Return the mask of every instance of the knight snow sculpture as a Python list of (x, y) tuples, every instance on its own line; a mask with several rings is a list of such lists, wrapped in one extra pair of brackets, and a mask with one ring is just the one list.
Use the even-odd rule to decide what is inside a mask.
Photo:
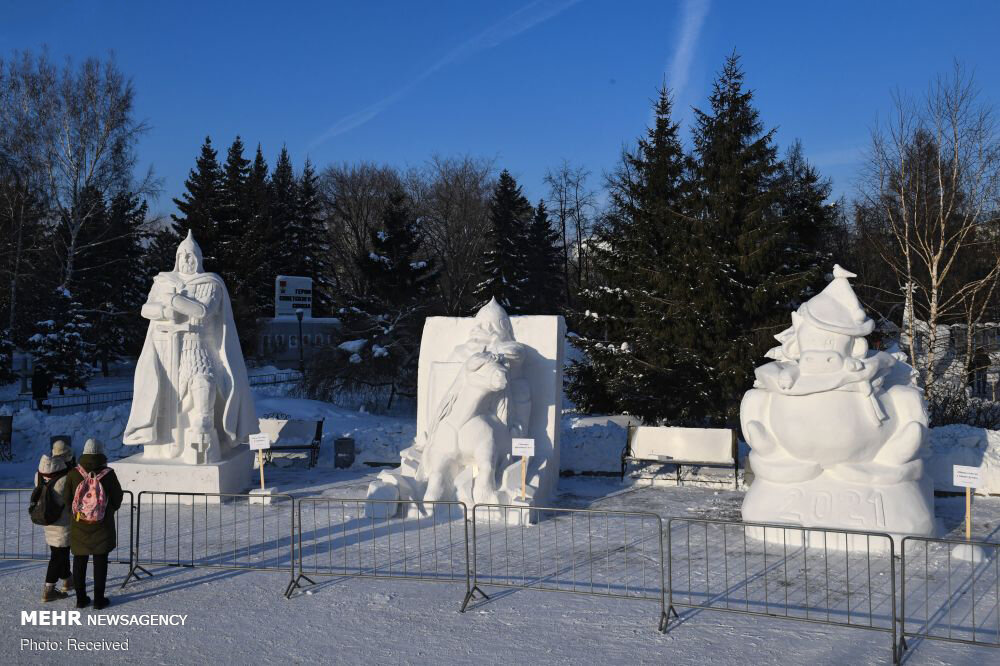
[(201, 464), (219, 462), (258, 428), (256, 414), (226, 286), (218, 275), (204, 272), (200, 248), (190, 232), (177, 249), (174, 270), (157, 274), (141, 314), (150, 321), (144, 345), (136, 366), (133, 402), (123, 441), (128, 445), (144, 445), (143, 457), (149, 459), (172, 459), (180, 463)]
[(835, 265), (831, 284), (792, 314), (792, 326), (775, 337), (781, 344), (767, 353), (774, 361), (756, 369), (754, 387), (746, 393), (741, 405), (741, 427), (751, 450), (749, 460), (755, 479), (743, 502), (743, 520), (927, 535), (934, 531), (932, 485), (924, 473), (921, 453), (927, 437), (927, 412), (922, 393), (915, 385), (913, 369), (894, 354), (869, 350), (865, 337), (874, 329), (874, 322), (865, 314), (848, 280), (855, 275)]

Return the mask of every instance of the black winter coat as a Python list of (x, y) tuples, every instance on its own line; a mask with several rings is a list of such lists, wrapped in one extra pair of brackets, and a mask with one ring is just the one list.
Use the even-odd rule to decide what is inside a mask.
[[(115, 513), (120, 508), (123, 497), (123, 491), (113, 469), (100, 480), (108, 499), (108, 504), (103, 521), (95, 524), (79, 522), (73, 514), (70, 521), (70, 542), (71, 552), (75, 555), (89, 555), (110, 553), (116, 546)], [(71, 506), (77, 488), (83, 480), (82, 474), (74, 467), (68, 474), (64, 490), (64, 499), (67, 506)], [(79, 465), (88, 472), (98, 472), (108, 465), (104, 454), (85, 454), (80, 457)]]

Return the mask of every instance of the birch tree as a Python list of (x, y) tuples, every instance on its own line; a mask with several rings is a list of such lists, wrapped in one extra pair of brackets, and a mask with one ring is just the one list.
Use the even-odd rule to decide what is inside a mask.
[[(994, 107), (982, 100), (973, 78), (957, 63), (952, 72), (935, 80), (922, 98), (913, 102), (900, 93), (893, 94), (892, 112), (887, 122), (874, 128), (862, 204), (877, 213), (887, 232), (878, 248), (879, 257), (893, 269), (904, 301), (903, 325), (906, 350), (928, 397), (941, 379), (940, 364), (948, 343), (943, 326), (963, 322), (972, 334), (989, 309), (1000, 272), (1000, 254), (989, 251), (1000, 191), (1000, 147)], [(967, 343), (965, 364), (968, 369), (973, 348)]]

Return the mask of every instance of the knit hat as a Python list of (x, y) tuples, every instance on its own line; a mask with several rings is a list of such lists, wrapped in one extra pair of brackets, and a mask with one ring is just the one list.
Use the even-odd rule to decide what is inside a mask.
[(52, 445), (52, 457), (66, 457), (72, 455), (72, 450), (65, 441), (61, 439), (57, 439)]
[(833, 271), (833, 279), (824, 290), (799, 307), (798, 313), (809, 323), (823, 330), (855, 337), (862, 337), (871, 333), (874, 327), (874, 321), (865, 313), (848, 280), (856, 275), (835, 264)]
[(64, 461), (60, 458), (52, 458), (49, 456), (43, 454), (40, 459), (38, 467), (38, 472), (44, 475), (48, 475), (56, 473), (65, 469), (66, 466)]
[(98, 440), (94, 438), (88, 438), (84, 446), (83, 454), (104, 454), (104, 449), (103, 444)]

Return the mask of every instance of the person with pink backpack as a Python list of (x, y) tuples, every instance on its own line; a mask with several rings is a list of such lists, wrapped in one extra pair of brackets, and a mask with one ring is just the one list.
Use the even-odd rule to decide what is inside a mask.
[(94, 565), (94, 609), (101, 610), (111, 603), (105, 595), (108, 561), (108, 555), (116, 546), (115, 513), (121, 505), (123, 494), (120, 484), (113, 470), (107, 467), (107, 460), (100, 442), (92, 438), (87, 440), (77, 466), (68, 473), (63, 495), (65, 503), (71, 509), (70, 532), (70, 548), (73, 555), (73, 577), (76, 596), (76, 608), (85, 608), (92, 600), (86, 595), (86, 571), (89, 559), (93, 555)]

